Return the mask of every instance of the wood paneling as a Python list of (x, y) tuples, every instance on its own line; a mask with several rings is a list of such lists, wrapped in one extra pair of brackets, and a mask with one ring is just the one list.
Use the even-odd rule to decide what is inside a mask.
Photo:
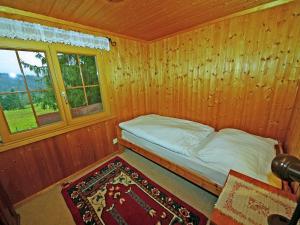
[[(111, 70), (109, 79), (110, 101), (116, 119), (107, 121), (15, 149), (0, 153), (0, 178), (5, 188), (14, 202), (21, 200), (78, 170), (94, 162), (115, 150), (111, 140), (116, 136), (114, 126), (117, 121), (126, 120), (138, 115), (148, 113), (157, 113), (199, 121), (219, 128), (226, 127), (235, 127), (261, 135), (277, 138), (283, 141), (287, 130), (295, 100), (300, 77), (300, 29), (300, 3), (297, 1), (283, 6), (240, 17), (232, 18), (200, 28), (196, 30), (150, 44), (117, 37), (111, 37), (117, 42), (117, 46), (112, 48), (108, 56)], [(298, 148), (299, 111), (295, 110), (288, 138), (290, 149)], [(52, 14), (57, 6), (61, 2), (53, 1)], [(36, 4), (37, 8), (44, 8)]]
[(150, 112), (150, 105), (149, 101), (150, 95), (149, 65), (148, 61), (149, 55), (149, 48), (148, 44), (138, 42), (114, 37), (113, 39), (117, 42), (117, 47), (112, 48), (110, 55), (110, 66), (112, 69), (110, 81), (111, 83), (111, 102), (114, 107), (115, 111), (119, 120), (126, 120), (138, 115), (144, 114)]
[(0, 153), (0, 163), (1, 167), (0, 174), (0, 179), (10, 198), (13, 202), (17, 202), (35, 193), (65, 177), (79, 170), (117, 150), (116, 146), (112, 145), (112, 139), (115, 135), (114, 128), (116, 120), (110, 120), (88, 127), (77, 130), (18, 148)]
[(294, 155), (300, 158), (300, 91), (298, 88), (298, 92), (296, 101), (294, 109), (292, 118), (291, 119), (288, 132), (286, 138), (286, 143), (285, 141), (286, 148), (290, 154)]
[(300, 46), (299, 42), (300, 32), (300, 2), (296, 1), (276, 8), (226, 20), (200, 28), (196, 30), (150, 44), (150, 59), (151, 111), (170, 116), (185, 118), (205, 123), (217, 128), (232, 127), (242, 129), (259, 135), (271, 137), (284, 141), (295, 100), (300, 77)]
[(288, 0), (279, 0), (275, 1), (269, 0), (220, 0), (216, 1), (198, 0), (189, 1), (159, 0), (127, 0), (117, 3), (110, 2), (106, 0), (50, 0), (46, 0), (42, 1), (38, 0), (0, 0), (0, 5), (7, 6), (40, 14), (95, 27), (106, 30), (146, 40), (151, 40), (185, 29), (195, 26), (199, 24), (219, 18), (244, 10), (259, 6), (269, 2), (271, 6), (288, 2)]
[(110, 100), (116, 118), (83, 128), (27, 145), (19, 148), (13, 149), (0, 153), (0, 179), (13, 202), (15, 203), (35, 193), (69, 175), (83, 168), (115, 151), (117, 147), (112, 144), (112, 139), (116, 137), (115, 128), (118, 120), (125, 120), (141, 114), (147, 113), (148, 104), (149, 88), (147, 83), (148, 69), (148, 45), (134, 41), (113, 37), (118, 46), (112, 48), (108, 55), (111, 71), (111, 77), (108, 77), (109, 86)]
[(20, 217), (16, 212), (11, 201), (10, 200), (6, 192), (2, 186), (1, 181), (0, 184), (0, 224), (5, 225), (20, 225)]

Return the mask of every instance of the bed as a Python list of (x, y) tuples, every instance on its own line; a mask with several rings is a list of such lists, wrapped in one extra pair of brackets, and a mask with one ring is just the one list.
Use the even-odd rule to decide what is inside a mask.
[(220, 194), (230, 169), (232, 169), (270, 184), (270, 185), (281, 188), (281, 182), (271, 172), (270, 167), (270, 163), (272, 159), (280, 149), (277, 141), (249, 134), (240, 130), (232, 129), (223, 129), (217, 132), (212, 127), (191, 121), (151, 114), (149, 115), (141, 116), (129, 121), (124, 122), (119, 124), (118, 133), (119, 144), (132, 150), (179, 175), (209, 191), (216, 195)]

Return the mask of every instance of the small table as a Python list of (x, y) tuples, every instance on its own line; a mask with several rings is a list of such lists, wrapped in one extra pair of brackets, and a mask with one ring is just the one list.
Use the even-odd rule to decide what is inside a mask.
[(220, 225), (268, 225), (267, 218), (270, 214), (279, 214), (291, 218), (292, 215), (296, 206), (296, 196), (271, 186), (267, 184), (232, 170), (231, 170), (229, 174), (225, 185), (214, 208), (211, 218), (213, 224)]

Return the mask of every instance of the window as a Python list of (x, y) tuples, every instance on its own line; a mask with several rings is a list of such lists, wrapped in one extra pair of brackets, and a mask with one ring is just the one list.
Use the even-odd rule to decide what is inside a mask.
[(103, 111), (103, 107), (102, 103), (97, 69), (95, 56), (72, 54), (66, 54), (61, 52), (57, 54), (63, 79), (66, 92), (66, 97), (68, 102), (70, 106), (72, 117), (77, 117), (91, 114)]
[(52, 81), (50, 75), (46, 56), (44, 52), (37, 51), (9, 50), (0, 49), (1, 70), (0, 71), (0, 101), (6, 122), (8, 126), (10, 133), (16, 133), (40, 127), (49, 124), (57, 122), (61, 120), (57, 103), (53, 90)]
[(60, 131), (83, 126), (88, 123), (92, 123), (109, 116), (110, 112), (105, 91), (105, 78), (104, 73), (99, 73), (104, 71), (104, 58), (99, 54), (99, 50), (88, 49), (75, 47), (70, 47), (54, 44), (45, 44), (36, 42), (1, 39), (0, 48), (0, 151), (1, 149), (1, 142), (5, 144), (15, 142), (33, 137), (43, 136)]

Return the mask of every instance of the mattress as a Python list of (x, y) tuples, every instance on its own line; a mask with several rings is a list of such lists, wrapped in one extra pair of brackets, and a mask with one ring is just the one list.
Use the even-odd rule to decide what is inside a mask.
[[(191, 157), (176, 153), (165, 148), (161, 146), (146, 140), (131, 133), (122, 129), (122, 138), (136, 145), (157, 155), (167, 159), (178, 165), (179, 165), (191, 170), (196, 173), (206, 178), (212, 182), (217, 184), (223, 187), (227, 177), (228, 176), (209, 167), (205, 166), (205, 163), (195, 157)], [(208, 140), (213, 137), (214, 133), (213, 133), (206, 139)]]
[[(178, 165), (182, 166), (198, 174), (203, 177), (207, 178), (208, 180), (221, 186), (224, 186), (227, 178), (227, 174), (222, 173), (222, 172), (209, 163), (198, 158), (195, 154), (192, 156), (188, 156), (177, 153), (157, 144), (153, 143), (130, 132), (122, 129), (122, 138), (150, 152), (154, 153), (159, 156), (167, 159)], [(281, 183), (280, 179), (276, 177), (272, 172), (267, 179), (260, 179), (259, 177), (251, 176), (278, 188), (281, 188)], [(208, 136), (203, 144), (205, 145), (208, 144), (214, 140), (218, 132), (214, 132)]]

